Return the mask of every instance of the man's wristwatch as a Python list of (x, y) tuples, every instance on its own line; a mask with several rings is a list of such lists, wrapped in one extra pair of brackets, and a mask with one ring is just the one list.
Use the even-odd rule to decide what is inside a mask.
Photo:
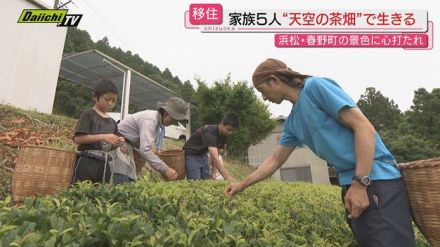
[(362, 185), (366, 187), (370, 185), (371, 183), (371, 181), (369, 177), (367, 176), (358, 176), (354, 175), (352, 179), (353, 180), (360, 182)]

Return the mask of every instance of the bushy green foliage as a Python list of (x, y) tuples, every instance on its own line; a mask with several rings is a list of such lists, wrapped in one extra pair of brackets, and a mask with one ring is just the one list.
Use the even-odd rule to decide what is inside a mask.
[(423, 88), (420, 88), (414, 92), (413, 106), (412, 104), (410, 111), (405, 113), (408, 117), (408, 121), (415, 135), (425, 139), (433, 143), (437, 150), (440, 150), (440, 88), (435, 88), (430, 92)]
[(92, 90), (82, 85), (80, 85), (61, 79), (58, 80), (56, 91), (53, 108), (53, 113), (55, 114), (67, 116), (75, 118), (79, 118), (82, 111), (92, 108), (94, 104), (92, 97)]
[(414, 92), (413, 104), (410, 110), (402, 114), (393, 101), (383, 95), (374, 88), (367, 88), (365, 93), (361, 97), (357, 104), (362, 111), (372, 123), (387, 146), (398, 162), (404, 162), (431, 158), (440, 156), (440, 128), (437, 127), (440, 125), (440, 88), (434, 89), (429, 93), (425, 88), (420, 88)]
[[(225, 197), (222, 193), (226, 183), (217, 181), (152, 182), (145, 178), (136, 183), (120, 186), (81, 184), (71, 190), (56, 196), (26, 200), (22, 207), (11, 206), (8, 200), (0, 202), (0, 237), (2, 246), (63, 246), (355, 246), (355, 241), (345, 221), (343, 208), (340, 198), (339, 188), (331, 186), (314, 185), (303, 183), (289, 183), (268, 181), (255, 185), (237, 196)], [(423, 239), (418, 239), (418, 246), (427, 245)]]
[(146, 180), (142, 180), (136, 183), (122, 186), (107, 186), (84, 183), (56, 197), (49, 197), (26, 200), (24, 207), (16, 208), (4, 202), (0, 204), (0, 238), (4, 247), (16, 243), (22, 246), (28, 244), (42, 246), (265, 246), (354, 246), (354, 239), (344, 221), (343, 208), (339, 200), (339, 190), (333, 187), (302, 184), (293, 184), (278, 182), (266, 182), (252, 187), (240, 195), (226, 198), (222, 193), (225, 183), (216, 181), (206, 182), (162, 182), (156, 183)]
[(409, 132), (402, 132), (400, 128), (399, 129), (387, 131), (382, 133), (381, 135), (384, 142), (392, 153), (393, 155), (399, 163), (418, 160), (431, 158), (436, 157), (440, 157), (440, 149), (436, 144), (429, 140), (425, 138), (421, 138), (413, 133)]
[(403, 118), (397, 104), (393, 103), (395, 102), (386, 97), (379, 91), (372, 87), (369, 87), (364, 94), (363, 93), (357, 103), (357, 104), (361, 110), (368, 118), (378, 132), (389, 129), (394, 129), (398, 127)]

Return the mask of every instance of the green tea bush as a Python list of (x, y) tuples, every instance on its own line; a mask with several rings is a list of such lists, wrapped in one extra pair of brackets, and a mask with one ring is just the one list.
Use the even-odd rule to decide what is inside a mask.
[[(85, 182), (59, 195), (28, 199), (19, 207), (10, 204), (10, 198), (0, 202), (0, 246), (356, 246), (355, 240), (344, 219), (344, 213), (338, 187), (314, 185), (302, 183), (289, 183), (270, 181), (263, 182), (251, 187), (237, 196), (226, 197), (222, 194), (227, 182), (219, 181), (152, 182), (146, 177), (137, 182), (121, 186), (93, 185)], [(423, 239), (418, 242), (426, 245)]]

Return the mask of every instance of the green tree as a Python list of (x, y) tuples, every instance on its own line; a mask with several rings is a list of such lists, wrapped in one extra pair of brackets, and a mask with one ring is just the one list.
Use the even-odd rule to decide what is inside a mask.
[(156, 66), (146, 61), (145, 64), (144, 69), (143, 71), (139, 71), (148, 76), (155, 75), (161, 75), (161, 73), (160, 69)]
[(222, 81), (216, 81), (212, 87), (208, 87), (205, 82), (198, 80), (198, 88), (194, 96), (199, 104), (197, 109), (195, 109), (195, 113), (198, 117), (197, 120), (193, 120), (193, 129), (195, 131), (199, 127), (205, 124), (218, 124), (226, 113), (232, 111), (237, 113), (240, 117), (240, 127), (238, 131), (227, 140), (227, 151), (231, 156), (240, 158), (247, 155), (247, 150), (250, 145), (257, 143), (267, 136), (275, 126), (275, 122), (270, 119), (270, 114), (265, 104), (258, 99), (252, 87), (248, 86), (246, 82), (240, 81), (232, 83), (229, 74), (226, 79)]
[(417, 137), (416, 135), (409, 133), (404, 134), (399, 131), (389, 131), (381, 135), (383, 140), (386, 144), (388, 148), (399, 163), (429, 158), (436, 157), (440, 156), (440, 152), (434, 143), (429, 140)]
[(184, 100), (185, 99), (187, 101), (192, 101), (193, 96), (195, 92), (195, 91), (190, 81), (188, 80), (186, 81), (185, 81), (181, 89), (181, 94)]
[(165, 68), (165, 69), (162, 74), (162, 77), (165, 79), (170, 80), (170, 81), (174, 79), (174, 78), (172, 74), (168, 68)]
[(108, 54), (111, 48), (107, 37), (103, 37), (103, 39), (102, 40), (98, 40), (95, 45), (95, 48), (100, 51), (104, 53)]
[(378, 132), (385, 130), (393, 129), (397, 128), (399, 124), (402, 120), (402, 114), (398, 107), (398, 105), (394, 103), (394, 101), (383, 95), (380, 91), (376, 91), (375, 87), (368, 87), (357, 103), (360, 109), (364, 114), (370, 121)]
[(380, 134), (384, 142), (398, 162), (404, 162), (430, 158), (440, 156), (439, 140), (440, 136), (440, 131), (438, 127), (440, 124), (440, 89), (435, 89), (430, 93), (421, 88), (414, 92), (413, 104), (410, 110), (405, 113), (397, 128), (393, 128), (383, 129)]
[(66, 54), (79, 52), (84, 51), (91, 49), (93, 49), (95, 45), (87, 31), (76, 28), (68, 28), (63, 53)]
[(93, 107), (92, 90), (84, 86), (60, 79), (57, 85), (56, 91), (53, 108), (53, 113), (60, 115), (68, 116), (74, 118), (78, 118), (81, 112), (86, 109)]
[(428, 140), (435, 144), (438, 149), (440, 145), (440, 88), (434, 88), (430, 94), (425, 88), (421, 88), (416, 90), (414, 95), (413, 104), (408, 112), (404, 113), (408, 116), (408, 121), (413, 131), (416, 135), (420, 137)]

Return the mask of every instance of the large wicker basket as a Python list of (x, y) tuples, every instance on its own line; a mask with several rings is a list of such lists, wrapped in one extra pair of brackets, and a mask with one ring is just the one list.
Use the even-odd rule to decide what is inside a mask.
[(399, 164), (401, 169), (408, 193), (412, 214), (413, 218), (421, 232), (433, 246), (440, 246), (440, 157), (438, 158), (428, 159)]
[(164, 163), (168, 165), (171, 168), (175, 170), (178, 174), (178, 179), (184, 179), (185, 177), (185, 157), (184, 152), (183, 150), (179, 150), (175, 149), (177, 150), (164, 150), (156, 153), (159, 158), (164, 161)]
[(69, 187), (71, 182), (74, 168), (75, 158), (75, 154), (76, 153), (47, 147), (35, 146), (25, 146), (20, 149), (17, 162), (13, 173), (12, 182), (12, 194), (15, 202), (20, 203), (27, 197), (32, 196), (50, 194)]

